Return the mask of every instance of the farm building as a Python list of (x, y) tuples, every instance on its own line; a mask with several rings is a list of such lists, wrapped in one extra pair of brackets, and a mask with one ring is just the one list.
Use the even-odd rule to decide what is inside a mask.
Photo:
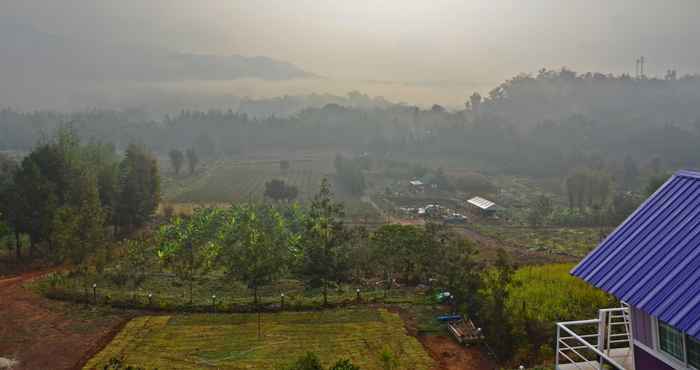
[(466, 202), (470, 205), (479, 213), (484, 216), (492, 216), (498, 211), (503, 209), (495, 203), (491, 201), (481, 197), (476, 196), (470, 199)]
[(414, 179), (408, 182), (414, 191), (422, 191), (426, 189), (438, 189), (439, 185), (439, 181), (438, 181), (437, 177), (431, 174), (427, 174), (419, 178)]
[(415, 179), (408, 182), (411, 187), (411, 189), (417, 192), (423, 191), (425, 187), (425, 184), (421, 181), (417, 179)]
[[(598, 319), (557, 323), (557, 369), (599, 369), (605, 363), (620, 369), (655, 370), (680, 369), (700, 369), (700, 172), (680, 171), (674, 175), (594, 250), (572, 270), (572, 274), (618, 298), (623, 307), (600, 310)], [(580, 330), (587, 326), (597, 326), (597, 334), (590, 335), (591, 331)]]

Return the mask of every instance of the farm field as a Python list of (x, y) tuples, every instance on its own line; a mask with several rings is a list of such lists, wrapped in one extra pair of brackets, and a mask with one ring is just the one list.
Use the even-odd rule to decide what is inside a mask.
[[(176, 213), (188, 214), (198, 206), (224, 206), (230, 203), (245, 201), (260, 201), (264, 200), (265, 183), (274, 179), (283, 180), (286, 184), (294, 186), (298, 189), (299, 193), (295, 201), (302, 203), (307, 202), (318, 192), (321, 181), (325, 177), (334, 182), (334, 170), (331, 163), (327, 160), (321, 158), (317, 159), (290, 160), (290, 169), (281, 170), (279, 160), (250, 160), (246, 161), (222, 160), (206, 164), (193, 176), (172, 177), (172, 176), (163, 177), (163, 203), (172, 206)], [(373, 219), (380, 215), (370, 204), (363, 202), (360, 197), (347, 194), (334, 183), (332, 189), (335, 199), (344, 203), (347, 217), (358, 220)]]
[(321, 180), (326, 174), (315, 161), (309, 160), (291, 161), (291, 168), (284, 170), (280, 169), (279, 161), (219, 161), (209, 165), (201, 175), (197, 174), (194, 178), (174, 179), (167, 184), (164, 189), (166, 199), (175, 202), (211, 203), (247, 200), (262, 200), (265, 188), (265, 182), (275, 179), (280, 179), (291, 185), (296, 186), (299, 190), (298, 200), (303, 201), (309, 199), (317, 192)]
[(326, 367), (341, 358), (349, 359), (360, 368), (368, 370), (382, 369), (380, 353), (388, 351), (399, 360), (398, 369), (430, 369), (434, 364), (417, 339), (408, 335), (400, 317), (383, 309), (345, 309), (313, 312), (262, 314), (261, 319), (262, 335), (258, 337), (257, 314), (206, 315), (201, 314), (170, 316), (145, 316), (132, 319), (112, 342), (86, 364), (85, 369), (101, 368), (112, 358), (120, 358), (129, 365), (147, 368), (168, 368), (191, 369), (214, 368), (243, 369), (274, 369), (288, 364), (310, 351), (316, 353)]
[[(601, 241), (601, 229), (589, 227), (570, 228), (564, 227), (546, 227), (540, 228), (518, 227), (512, 227), (488, 224), (474, 224), (473, 227), (479, 233), (495, 239), (501, 242), (514, 245), (527, 250), (566, 255), (577, 257), (583, 257)], [(607, 228), (603, 230), (603, 235), (607, 235), (610, 230)]]

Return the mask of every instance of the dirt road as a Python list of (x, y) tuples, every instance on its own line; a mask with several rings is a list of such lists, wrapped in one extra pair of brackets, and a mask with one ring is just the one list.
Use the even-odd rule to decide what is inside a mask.
[(49, 300), (39, 296), (22, 285), (46, 273), (42, 271), (26, 273), (15, 277), (0, 280), (0, 357), (19, 361), (12, 369), (77, 369), (89, 358), (111, 340), (128, 318), (130, 314)]

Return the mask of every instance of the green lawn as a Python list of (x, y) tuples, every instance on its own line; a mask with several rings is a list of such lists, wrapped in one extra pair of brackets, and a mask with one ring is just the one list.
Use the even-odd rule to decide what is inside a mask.
[(413, 337), (407, 335), (400, 317), (383, 309), (345, 309), (313, 312), (287, 312), (261, 315), (262, 337), (258, 338), (258, 323), (256, 314), (201, 314), (166, 316), (146, 316), (133, 319), (126, 326), (105, 349), (88, 362), (85, 369), (100, 368), (111, 358), (116, 357), (133, 366), (164, 369), (170, 368), (189, 369), (217, 368), (236, 369), (275, 369), (288, 364), (309, 351), (316, 353), (326, 367), (340, 358), (347, 358), (364, 370), (381, 369), (380, 352), (388, 350), (400, 359), (399, 369), (429, 369), (434, 364), (419, 342)]

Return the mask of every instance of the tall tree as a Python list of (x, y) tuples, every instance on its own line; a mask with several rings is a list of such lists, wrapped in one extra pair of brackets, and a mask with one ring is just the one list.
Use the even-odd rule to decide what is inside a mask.
[(195, 149), (192, 148), (187, 150), (186, 154), (190, 175), (191, 175), (195, 172), (196, 168), (199, 163), (199, 158)]
[(639, 169), (637, 164), (631, 156), (627, 155), (624, 160), (623, 168), (623, 181), (626, 188), (629, 189), (633, 188), (638, 178), (639, 174)]
[(115, 225), (115, 220), (116, 205), (119, 193), (119, 159), (116, 153), (115, 147), (111, 144), (97, 143), (89, 143), (82, 151), (87, 164), (96, 175), (100, 201), (105, 219), (105, 223), (109, 225)]
[(478, 251), (473, 243), (467, 239), (454, 239), (445, 243), (441, 251), (441, 257), (433, 260), (431, 264), (434, 269), (434, 273), (437, 278), (439, 284), (454, 296), (458, 307), (463, 306), (467, 313), (471, 316), (478, 314), (480, 307), (481, 300), (479, 296), (479, 291), (482, 286), (482, 280), (481, 276), (482, 268), (481, 264), (476, 261)]
[(327, 293), (329, 284), (342, 278), (349, 269), (346, 244), (349, 239), (349, 235), (342, 220), (344, 213), (342, 205), (334, 202), (328, 180), (323, 178), (319, 192), (312, 201), (308, 214), (303, 223), (302, 239), (301, 243), (302, 253), (300, 272), (307, 285), (313, 287), (321, 287), (325, 304), (327, 304)]
[(53, 257), (58, 261), (69, 261), (81, 269), (85, 259), (90, 253), (98, 248), (105, 248), (104, 241), (105, 234), (104, 225), (105, 216), (101, 207), (98, 189), (97, 180), (93, 174), (87, 172), (82, 174), (75, 180), (74, 205), (65, 205), (59, 208), (53, 217), (51, 231), (51, 238), (55, 249)]
[(15, 241), (15, 250), (17, 260), (21, 259), (21, 218), (23, 211), (23, 204), (21, 198), (22, 193), (17, 188), (14, 182), (15, 171), (17, 170), (17, 164), (0, 153), (0, 221), (4, 236), (14, 235)]
[(181, 169), (184, 163), (184, 155), (181, 150), (176, 149), (172, 149), (169, 153), (169, 154), (171, 165), (175, 173), (175, 175), (179, 175)]
[(152, 216), (156, 210), (160, 201), (160, 181), (157, 161), (142, 145), (131, 144), (128, 148), (119, 168), (119, 191), (116, 217), (118, 225), (128, 229), (144, 225)]

